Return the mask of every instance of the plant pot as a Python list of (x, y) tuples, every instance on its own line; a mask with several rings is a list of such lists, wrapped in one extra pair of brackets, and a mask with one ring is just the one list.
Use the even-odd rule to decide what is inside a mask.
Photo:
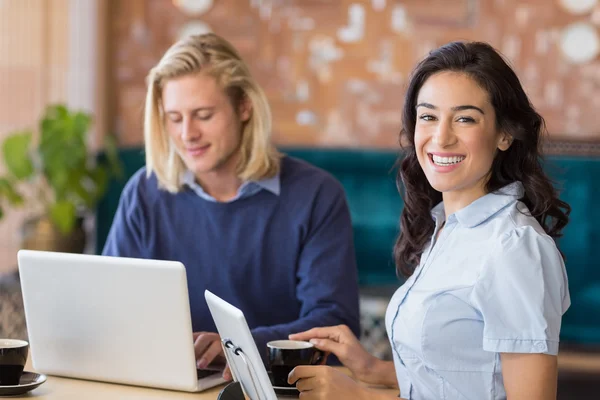
[(83, 218), (78, 218), (72, 232), (66, 235), (58, 230), (47, 216), (29, 218), (22, 224), (21, 239), (21, 248), (25, 249), (34, 250), (75, 253), (83, 253), (86, 245), (86, 234), (83, 225)]

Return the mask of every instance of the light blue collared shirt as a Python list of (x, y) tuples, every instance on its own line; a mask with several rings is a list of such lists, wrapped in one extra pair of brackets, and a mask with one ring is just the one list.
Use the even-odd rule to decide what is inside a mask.
[[(268, 178), (256, 181), (247, 181), (242, 183), (235, 197), (225, 202), (226, 203), (230, 203), (253, 195), (264, 189), (278, 196), (280, 192), (280, 177), (279, 173), (271, 178)], [(207, 201), (218, 202), (215, 198), (210, 195), (196, 182), (194, 174), (189, 169), (182, 175), (182, 183), (189, 187), (199, 196)]]
[(466, 207), (449, 216), (437, 241), (436, 236), (445, 219), (443, 203), (438, 204), (432, 211), (436, 229), (413, 275), (399, 288), (390, 301), (386, 315), (386, 326), (394, 352), (394, 363), (402, 397), (410, 400), (451, 399), (506, 399), (499, 353), (534, 353), (557, 354), (562, 316), (570, 305), (567, 277), (563, 260), (555, 244), (519, 199), (524, 192), (521, 182), (514, 182), (498, 191), (481, 197)]

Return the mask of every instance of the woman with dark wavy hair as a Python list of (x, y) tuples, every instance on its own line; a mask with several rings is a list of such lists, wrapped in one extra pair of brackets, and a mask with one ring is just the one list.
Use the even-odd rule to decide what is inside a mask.
[[(414, 70), (407, 90), (403, 114), (402, 142), (405, 149), (398, 177), (399, 186), (403, 187), (405, 203), (401, 217), (401, 232), (394, 250), (398, 270), (408, 278), (391, 299), (386, 316), (386, 325), (394, 356), (394, 362), (385, 362), (368, 354), (345, 326), (318, 328), (292, 336), (293, 339), (310, 340), (319, 348), (336, 354), (358, 379), (369, 383), (398, 385), (403, 399), (556, 399), (558, 342), (562, 316), (571, 303), (563, 259), (555, 243), (568, 221), (570, 206), (561, 201), (541, 166), (540, 143), (545, 130), (543, 119), (533, 108), (515, 73), (499, 54), (488, 44), (476, 42), (453, 42), (431, 52)], [(305, 398), (387, 398), (360, 386), (329, 367), (297, 367), (290, 377)]]

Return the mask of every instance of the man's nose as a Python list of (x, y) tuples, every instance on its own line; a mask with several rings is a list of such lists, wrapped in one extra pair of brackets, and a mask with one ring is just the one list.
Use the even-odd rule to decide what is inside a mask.
[(193, 141), (197, 139), (201, 136), (201, 132), (198, 128), (194, 126), (193, 121), (189, 118), (184, 118), (182, 122), (181, 129), (181, 136), (184, 141)]

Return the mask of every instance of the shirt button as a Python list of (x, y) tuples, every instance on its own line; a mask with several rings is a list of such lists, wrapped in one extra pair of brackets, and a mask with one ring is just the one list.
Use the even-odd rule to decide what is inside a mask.
[(542, 351), (546, 351), (546, 346), (544, 342), (537, 342), (535, 346), (537, 350)]

